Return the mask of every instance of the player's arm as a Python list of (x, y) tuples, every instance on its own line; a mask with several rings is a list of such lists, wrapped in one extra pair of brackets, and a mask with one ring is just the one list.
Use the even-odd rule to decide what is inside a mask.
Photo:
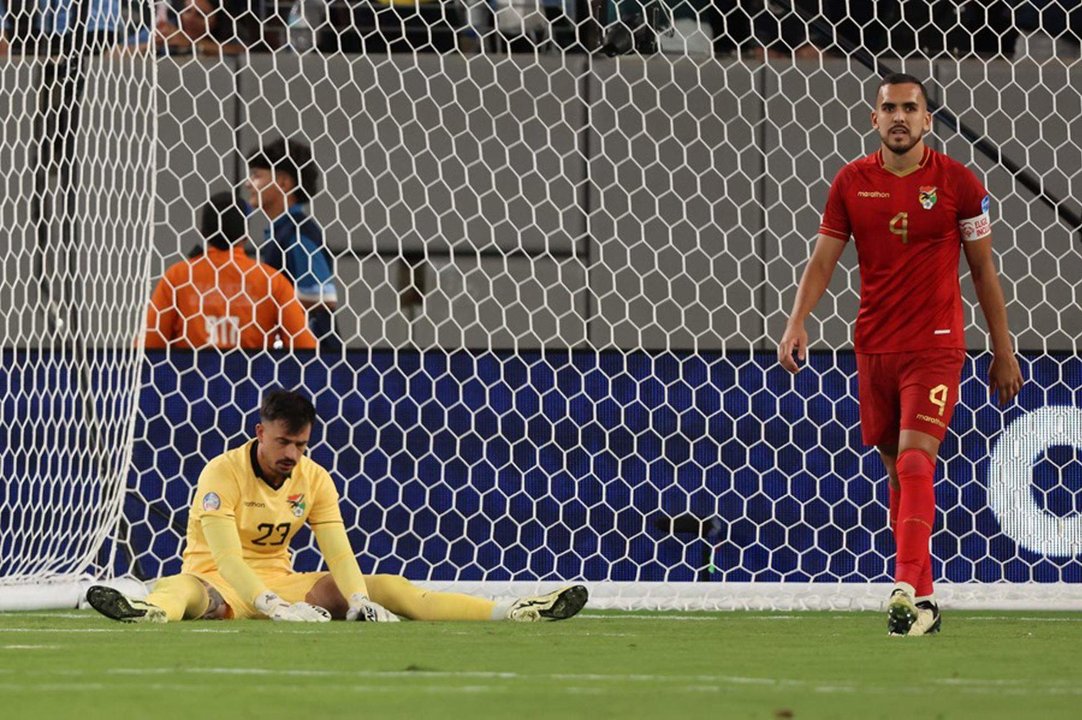
[(369, 599), (367, 586), (346, 532), (339, 507), (339, 496), (329, 475), (323, 472), (315, 489), (312, 509), (309, 518), (309, 522), (321, 553), (337, 588), (348, 601), (347, 620), (383, 621), (398, 621), (397, 617), (378, 604)]
[(242, 546), (235, 520), (224, 517), (204, 515), (200, 521), (204, 535), (217, 567), (223, 578), (247, 601), (252, 602), (260, 595), (268, 591), (265, 584), (243, 559)]
[(324, 522), (312, 525), (315, 538), (336, 586), (348, 602), (346, 620), (383, 621), (398, 621), (397, 616), (369, 599), (367, 586), (345, 531), (343, 522)]
[(820, 232), (815, 247), (802, 275), (784, 334), (778, 346), (778, 360), (784, 368), (794, 373), (800, 370), (793, 353), (801, 361), (805, 361), (808, 339), (804, 323), (825, 292), (840, 257), (845, 248), (846, 241)]
[(328, 569), (341, 593), (347, 598), (358, 593), (367, 596), (368, 592), (366, 583), (342, 523), (326, 522), (311, 526), (317, 543)]
[(992, 250), (991, 235), (987, 234), (980, 239), (963, 241), (963, 247), (980, 306), (990, 335), (993, 351), (993, 358), (989, 371), (989, 391), (998, 394), (999, 404), (1004, 405), (1012, 400), (1019, 392), (1023, 383), (1021, 372), (1013, 347), (1009, 331), (1004, 297), (998, 275)]
[(249, 600), (255, 608), (273, 620), (290, 621), (324, 622), (330, 619), (329, 613), (306, 603), (288, 603), (267, 588), (265, 584), (243, 559), (242, 547), (235, 521), (229, 518), (205, 515), (200, 520), (203, 533), (220, 574), (241, 596)]

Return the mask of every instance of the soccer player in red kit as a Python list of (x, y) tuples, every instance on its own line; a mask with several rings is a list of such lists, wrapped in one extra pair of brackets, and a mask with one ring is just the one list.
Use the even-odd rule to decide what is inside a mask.
[(990, 392), (998, 393), (1000, 405), (1010, 402), (1020, 391), (1023, 381), (1008, 329), (1005, 306), (992, 252), (988, 193), (973, 173), (961, 164), (925, 145), (922, 138), (932, 127), (923, 83), (911, 75), (891, 74), (879, 84), (871, 120), (881, 139), (881, 149), (842, 168), (832, 184), (813, 253), (804, 271), (778, 352), (779, 362), (792, 373), (805, 358), (808, 342), (804, 321), (818, 303), (850, 236), (856, 244), (861, 280), (861, 301), (854, 334), (863, 443), (876, 446), (890, 478), (889, 517), (896, 544), (895, 585), (888, 603), (889, 635), (925, 635), (940, 630), (940, 616), (933, 589), (929, 543), (935, 516), (934, 488), (935, 462), (957, 399), (965, 355), (964, 323), (958, 271), (960, 250), (964, 251), (995, 353), (989, 371)]

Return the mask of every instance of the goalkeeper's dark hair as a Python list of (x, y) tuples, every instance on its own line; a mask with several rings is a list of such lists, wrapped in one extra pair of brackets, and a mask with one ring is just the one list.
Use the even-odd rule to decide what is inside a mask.
[(286, 425), (288, 432), (294, 434), (301, 432), (304, 428), (315, 424), (316, 412), (313, 404), (307, 397), (299, 392), (281, 389), (275, 389), (265, 394), (260, 407), (260, 421), (264, 424), (277, 421), (283, 421)]
[(320, 190), (321, 174), (312, 156), (311, 146), (301, 140), (280, 138), (248, 153), (247, 168), (265, 169), (276, 173), (280, 172), (288, 175), (293, 179), (295, 186), (293, 193), (299, 203), (306, 203)]
[(224, 251), (247, 239), (247, 223), (245, 215), (232, 192), (220, 192), (213, 195), (201, 210), (199, 220), (199, 230), (206, 244)]
[(923, 82), (915, 76), (905, 73), (890, 73), (883, 77), (876, 91), (877, 97), (880, 90), (887, 85), (916, 84), (927, 107), (928, 102), (928, 94)]

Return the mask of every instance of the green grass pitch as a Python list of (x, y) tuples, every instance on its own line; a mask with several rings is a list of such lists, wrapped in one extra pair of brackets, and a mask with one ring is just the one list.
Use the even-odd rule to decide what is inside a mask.
[(178, 623), (161, 626), (125, 626), (82, 611), (0, 614), (0, 716), (7, 718), (76, 718), (86, 720), (245, 718), (470, 718), (888, 718), (1082, 718), (1082, 613), (944, 613), (944, 633), (928, 638), (888, 638), (882, 613), (605, 613), (587, 610), (582, 616), (562, 623), (430, 623), (305, 625), (259, 621)]

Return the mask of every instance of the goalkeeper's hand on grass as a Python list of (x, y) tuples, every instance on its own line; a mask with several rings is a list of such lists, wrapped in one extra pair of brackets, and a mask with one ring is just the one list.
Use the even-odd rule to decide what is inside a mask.
[(349, 608), (345, 618), (350, 621), (389, 622), (398, 622), (399, 618), (380, 605), (371, 601), (367, 596), (361, 593), (354, 593), (349, 600)]
[(288, 603), (272, 592), (268, 591), (257, 596), (254, 604), (257, 610), (274, 621), (303, 622), (328, 622), (331, 618), (330, 613), (323, 608), (304, 602)]

